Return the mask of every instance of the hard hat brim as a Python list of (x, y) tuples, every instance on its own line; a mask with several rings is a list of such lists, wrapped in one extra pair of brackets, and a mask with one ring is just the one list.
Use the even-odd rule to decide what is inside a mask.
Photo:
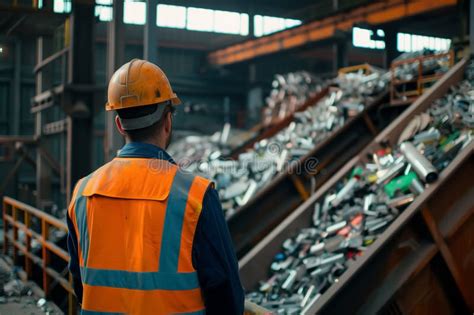
[(175, 97), (171, 99), (171, 102), (173, 106), (176, 106), (182, 104), (181, 100), (176, 95)]
[[(175, 95), (174, 97), (173, 97), (169, 100), (173, 106), (181, 105), (182, 103), (180, 99), (180, 98)], [(107, 111), (119, 110), (123, 108), (117, 108), (110, 105), (108, 101), (105, 105)], [(158, 104), (154, 102), (155, 103), (145, 104), (141, 104), (137, 106), (133, 106), (135, 107), (138, 107)], [(166, 103), (164, 102), (159, 102), (162, 103)], [(129, 108), (131, 107), (126, 107)]]

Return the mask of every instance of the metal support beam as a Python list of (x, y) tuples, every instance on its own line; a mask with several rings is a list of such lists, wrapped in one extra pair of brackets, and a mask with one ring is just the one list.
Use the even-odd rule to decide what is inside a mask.
[[(113, 12), (113, 17), (112, 21), (108, 23), (107, 61), (107, 80), (109, 80), (117, 68), (121, 66), (124, 62), (124, 50), (125, 46), (123, 32), (123, 18), (124, 0), (114, 1)], [(123, 138), (116, 129), (115, 124), (115, 112), (107, 112), (106, 115), (105, 155), (105, 160), (109, 161), (115, 157), (117, 152), (123, 146)]]
[(332, 38), (339, 31), (348, 31), (352, 28), (354, 24), (364, 22), (374, 25), (379, 25), (433, 11), (453, 6), (457, 4), (457, 0), (440, 0), (436, 1), (428, 0), (408, 0), (404, 1), (396, 0), (387, 0), (383, 1), (378, 1), (353, 9), (349, 11), (340, 13), (271, 35), (258, 38), (259, 39), (250, 39), (242, 43), (232, 45), (228, 47), (216, 50), (208, 54), (208, 59), (210, 63), (217, 65), (226, 65), (244, 61), (258, 57), (299, 47), (308, 44)]
[(255, 26), (254, 21), (255, 23), (254, 16), (256, 15), (255, 10), (255, 1), (250, 1), (247, 7), (247, 11), (249, 18), (249, 25), (248, 23), (249, 31), (248, 38), (252, 39), (255, 38), (254, 31)]
[(393, 27), (387, 27), (384, 29), (385, 35), (385, 46), (384, 65), (387, 70), (390, 66), (392, 61), (397, 57), (398, 57), (399, 53), (397, 49), (397, 33), (398, 29), (397, 28), (392, 26)]
[(335, 43), (333, 45), (334, 58), (333, 69), (334, 73), (338, 74), (337, 73), (340, 68), (347, 67), (349, 63), (348, 62), (348, 53), (349, 47), (348, 40), (344, 38), (339, 40)]
[(254, 31), (255, 26), (254, 21), (254, 15), (249, 14), (249, 32), (248, 37), (251, 38), (255, 38)]
[[(52, 175), (51, 170), (47, 162), (39, 152), (36, 152), (36, 206), (43, 210), (43, 206), (50, 201), (52, 196), (51, 189), (51, 179)], [(50, 55), (52, 51), (52, 42), (51, 38), (39, 37), (37, 41), (37, 61), (36, 59), (37, 65), (41, 63), (45, 57)], [(46, 89), (51, 87), (51, 81), (52, 75), (49, 69), (43, 69), (43, 71), (36, 73), (36, 95), (41, 94)], [(35, 115), (35, 135), (40, 141), (43, 134), (43, 125), (46, 118), (46, 113), (42, 111), (38, 111)]]
[(54, 4), (53, 6), (53, 4), (54, 0), (43, 0), (43, 9), (53, 9)]
[(458, 32), (459, 39), (459, 43), (466, 43), (467, 40), (469, 40), (469, 31), (470, 23), (469, 25), (470, 15), (470, 0), (461, 0), (458, 2), (457, 9), (457, 13), (459, 21), (459, 34)]
[[(67, 176), (67, 198), (69, 202), (72, 193), (72, 189), (79, 179), (90, 173), (92, 166), (93, 110), (93, 90), (72, 90), (68, 96), (72, 106), (71, 115), (68, 116), (68, 121)], [(95, 23), (94, 10), (95, 1), (89, 0), (74, 0), (72, 3), (71, 28), (71, 48), (69, 64), (69, 84), (73, 85), (90, 85), (94, 84), (94, 48), (94, 27)], [(75, 115), (75, 112), (82, 114)]]
[(11, 133), (14, 135), (20, 135), (20, 122), (21, 100), (21, 64), (22, 66), (21, 59), (21, 42), (18, 38), (15, 43), (14, 51), (15, 49), (14, 62), (14, 67), (12, 87), (12, 105), (13, 109), (12, 126)]
[(146, 3), (147, 4), (146, 11), (146, 23), (144, 29), (144, 47), (143, 51), (144, 55), (144, 59), (154, 63), (158, 62), (157, 53), (157, 27), (156, 23), (157, 19), (157, 10), (158, 0), (147, 0)]

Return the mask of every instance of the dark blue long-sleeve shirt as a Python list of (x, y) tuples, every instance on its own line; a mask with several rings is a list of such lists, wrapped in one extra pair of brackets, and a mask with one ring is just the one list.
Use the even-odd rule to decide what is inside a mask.
[[(242, 314), (244, 306), (244, 293), (238, 273), (238, 264), (226, 222), (224, 218), (217, 191), (210, 187), (205, 194), (202, 211), (196, 229), (192, 252), (193, 265), (197, 272), (200, 285), (203, 295), (206, 308), (206, 314)], [(174, 160), (170, 157), (168, 153), (160, 148), (150, 144), (133, 142), (125, 145), (119, 153), (119, 157), (154, 158), (163, 159), (175, 164)], [(71, 220), (68, 215), (67, 224), (69, 229), (68, 242), (68, 249), (71, 257), (69, 268), (74, 279), (74, 289), (79, 301), (82, 301), (82, 286), (78, 256), (77, 237)]]

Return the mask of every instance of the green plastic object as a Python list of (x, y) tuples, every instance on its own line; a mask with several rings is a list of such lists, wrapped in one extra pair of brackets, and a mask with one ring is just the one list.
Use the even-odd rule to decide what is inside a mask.
[(412, 171), (407, 174), (396, 178), (395, 178), (387, 184), (385, 185), (384, 189), (386, 194), (391, 198), (393, 198), (398, 191), (405, 192), (408, 190), (411, 184), (414, 179), (417, 179), (417, 176), (415, 172)]
[(443, 148), (449, 143), (453, 141), (459, 137), (460, 136), (460, 132), (461, 131), (457, 130), (451, 134), (445, 139), (440, 143), (441, 147), (443, 147)]
[(355, 176), (359, 176), (363, 175), (363, 168), (359, 167), (355, 167), (357, 168), (354, 168), (352, 172), (350, 177), (353, 178)]

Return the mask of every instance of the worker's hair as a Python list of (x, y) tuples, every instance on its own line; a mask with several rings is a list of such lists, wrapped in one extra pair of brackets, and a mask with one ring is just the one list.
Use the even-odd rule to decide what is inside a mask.
[[(161, 127), (166, 116), (168, 112), (173, 112), (174, 108), (170, 105), (167, 104), (159, 121), (148, 127), (143, 128), (134, 130), (127, 130), (125, 131), (130, 140), (134, 142), (143, 142), (152, 139), (156, 134)], [(117, 113), (120, 118), (125, 119), (137, 118), (149, 115), (155, 112), (158, 108), (158, 104), (154, 104), (156, 105), (152, 105), (137, 107), (129, 108), (117, 110)]]

